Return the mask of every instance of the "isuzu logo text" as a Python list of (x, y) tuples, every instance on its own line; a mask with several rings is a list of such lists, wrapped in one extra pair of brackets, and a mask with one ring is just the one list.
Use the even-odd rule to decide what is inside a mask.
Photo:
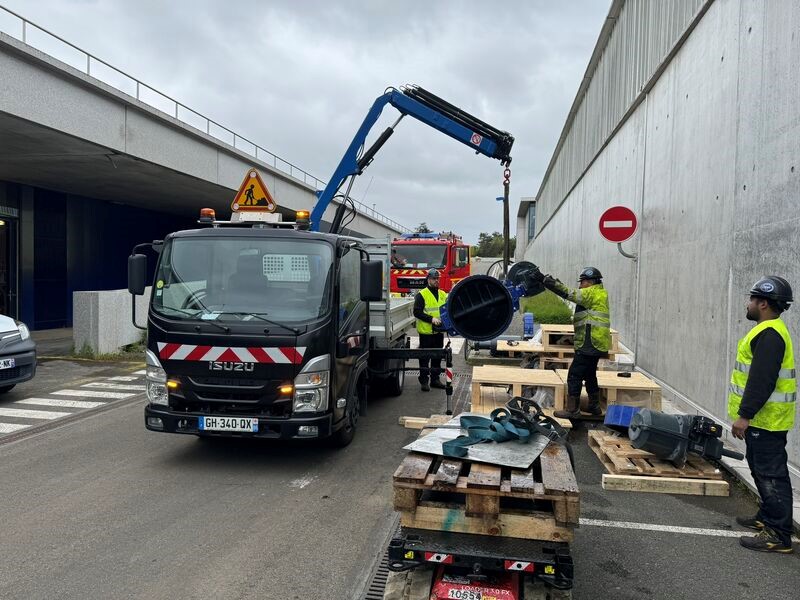
[(216, 371), (248, 372), (254, 372), (254, 363), (223, 361), (209, 361), (209, 370)]

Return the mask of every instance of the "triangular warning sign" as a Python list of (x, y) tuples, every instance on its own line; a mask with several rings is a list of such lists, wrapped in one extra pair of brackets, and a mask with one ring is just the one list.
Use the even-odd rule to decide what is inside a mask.
[(277, 206), (271, 195), (256, 169), (250, 169), (246, 175), (231, 205), (232, 211), (237, 212), (255, 211), (264, 212), (274, 212)]

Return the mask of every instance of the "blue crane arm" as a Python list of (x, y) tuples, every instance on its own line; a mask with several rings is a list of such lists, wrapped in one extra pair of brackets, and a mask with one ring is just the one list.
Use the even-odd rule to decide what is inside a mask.
[[(472, 148), (478, 153), (500, 160), (505, 166), (511, 163), (510, 151), (515, 139), (510, 134), (499, 130), (468, 114), (423, 89), (416, 86), (409, 86), (401, 90), (390, 88), (374, 102), (324, 190), (318, 193), (319, 198), (310, 216), (310, 229), (319, 232), (323, 214), (347, 178), (359, 176), (372, 161), (376, 153), (392, 134), (399, 120), (408, 115), (426, 124)], [(394, 106), (402, 115), (392, 127), (387, 128), (370, 148), (363, 151), (367, 136), (388, 103)], [(338, 210), (331, 228), (331, 232), (337, 232), (341, 224), (342, 211)]]

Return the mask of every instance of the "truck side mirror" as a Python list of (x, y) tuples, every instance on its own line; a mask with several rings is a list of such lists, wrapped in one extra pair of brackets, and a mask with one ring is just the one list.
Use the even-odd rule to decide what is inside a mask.
[(362, 261), (360, 267), (360, 299), (366, 302), (382, 300), (383, 294), (383, 261)]
[(143, 295), (145, 290), (146, 284), (147, 257), (142, 254), (133, 254), (128, 257), (128, 291), (134, 295)]

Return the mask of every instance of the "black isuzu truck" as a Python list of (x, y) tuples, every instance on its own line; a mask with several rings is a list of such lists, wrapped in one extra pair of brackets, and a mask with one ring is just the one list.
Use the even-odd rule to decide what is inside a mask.
[(138, 252), (152, 248), (158, 255), (147, 316), (146, 389), (145, 427), (154, 431), (200, 435), (278, 438), (329, 438), (337, 445), (347, 445), (353, 438), (359, 414), (366, 409), (368, 385), (381, 387), (392, 396), (402, 394), (405, 360), (406, 332), (413, 324), (413, 299), (390, 297), (388, 263), (390, 240), (371, 240), (307, 231), (308, 213), (298, 211), (297, 222), (285, 223), (277, 213), (235, 213), (233, 222), (216, 221), (211, 209), (202, 209), (200, 222), (205, 227), (172, 233), (163, 240), (137, 246), (128, 261), (129, 292), (139, 296), (146, 291), (147, 256)]

